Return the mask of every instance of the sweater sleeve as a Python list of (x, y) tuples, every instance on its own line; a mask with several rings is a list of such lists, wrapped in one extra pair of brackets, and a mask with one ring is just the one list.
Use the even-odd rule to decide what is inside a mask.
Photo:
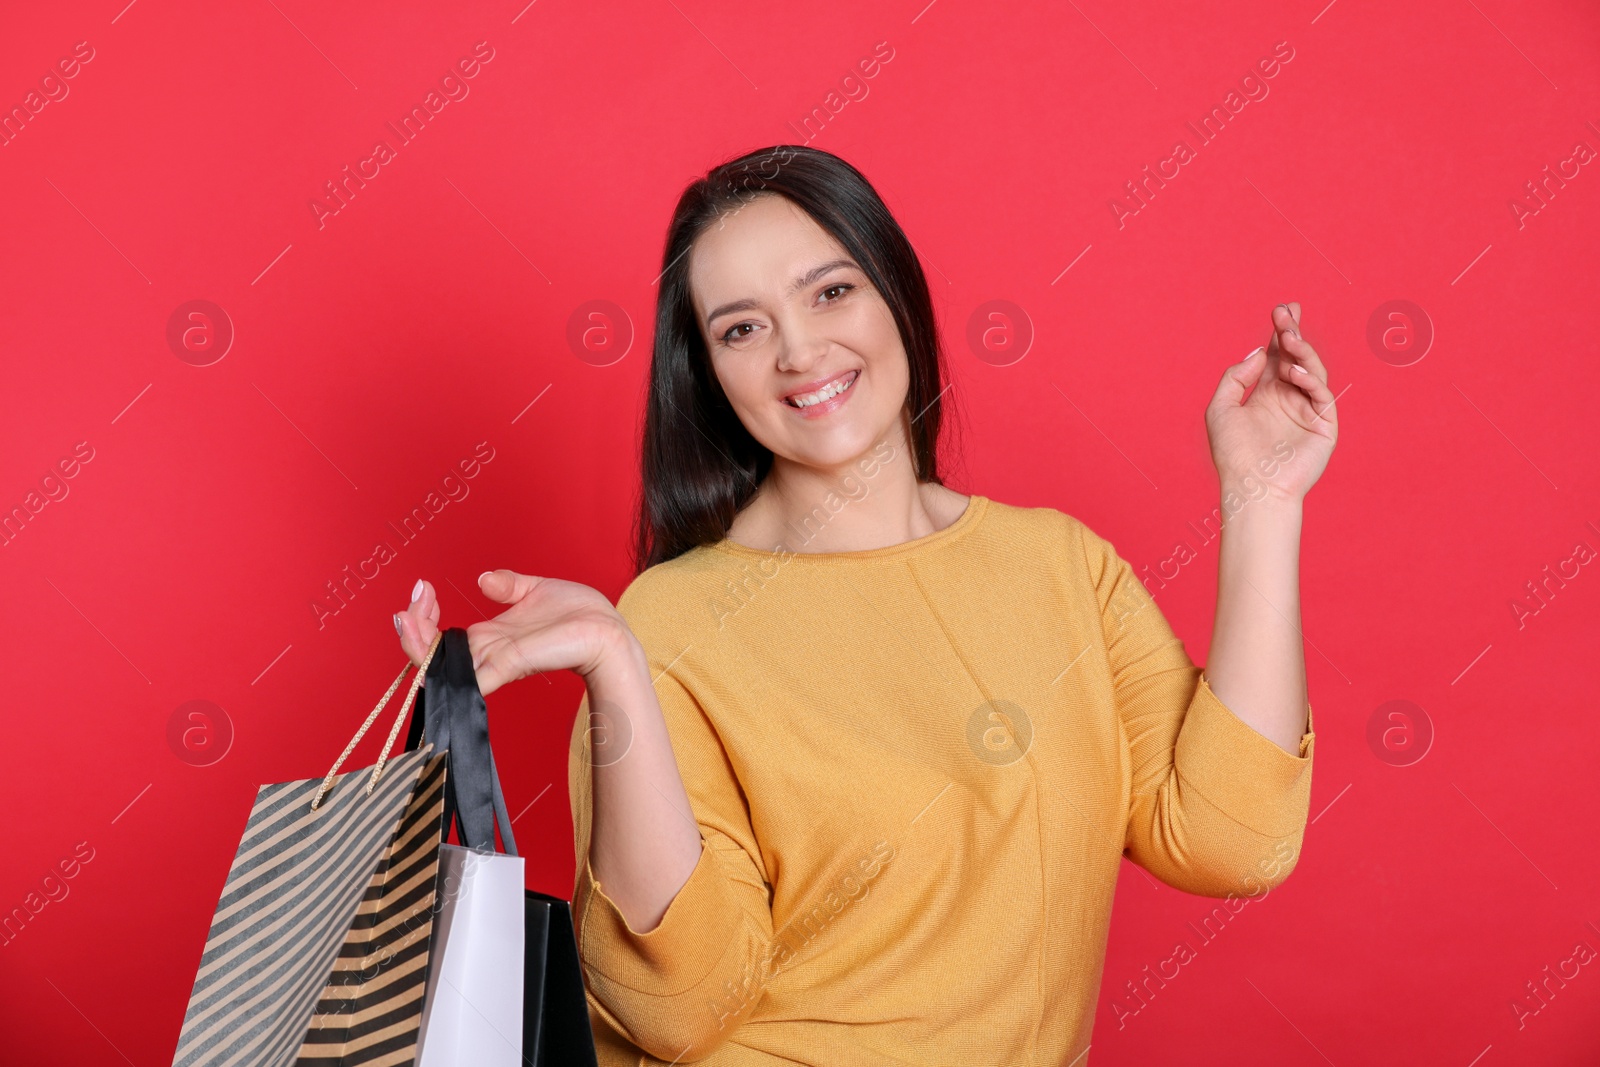
[(658, 1059), (681, 1064), (702, 1058), (725, 1041), (760, 1001), (772, 936), (770, 897), (741, 789), (717, 733), (693, 695), (674, 677), (663, 672), (655, 682), (673, 750), (702, 840), (699, 859), (657, 926), (645, 932), (633, 931), (596, 877), (588, 859), (592, 817), (592, 749), (596, 732), (613, 724), (590, 723), (587, 694), (580, 704), (569, 752), (569, 779), (577, 867), (573, 912), (590, 1008), (629, 1041)]
[(1129, 762), (1131, 799), (1124, 854), (1172, 887), (1211, 897), (1252, 896), (1283, 883), (1298, 861), (1308, 812), (1314, 739), (1310, 717), (1295, 756), (1240, 719), (1216, 696), (1140, 579), (1107, 541), (1080, 524), (1086, 560), (1098, 602), (1115, 697)]

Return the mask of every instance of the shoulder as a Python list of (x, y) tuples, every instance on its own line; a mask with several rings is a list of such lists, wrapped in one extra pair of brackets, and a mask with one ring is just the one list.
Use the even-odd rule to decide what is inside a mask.
[(626, 617), (632, 614), (644, 618), (671, 611), (688, 595), (701, 594), (721, 581), (728, 567), (728, 560), (723, 554), (702, 546), (671, 559), (654, 565), (635, 576), (624, 589), (616, 604)]
[(1114, 571), (1122, 562), (1112, 542), (1099, 534), (1086, 522), (1073, 514), (1053, 507), (1013, 505), (990, 499), (984, 523), (994, 544), (1003, 546), (1007, 555), (1052, 561), (1059, 571), (1086, 575), (1091, 584), (1099, 584), (1109, 571)]
[(1084, 541), (1095, 536), (1088, 526), (1074, 515), (1053, 507), (1016, 505), (988, 498), (984, 523), (995, 534), (1005, 538), (1020, 546), (1035, 545), (1041, 549), (1059, 551), (1065, 549), (1076, 552)]
[(650, 567), (633, 578), (616, 601), (617, 610), (637, 637), (651, 650), (675, 645), (681, 648), (717, 619), (713, 607), (718, 595), (736, 574), (741, 561), (702, 545), (674, 558)]

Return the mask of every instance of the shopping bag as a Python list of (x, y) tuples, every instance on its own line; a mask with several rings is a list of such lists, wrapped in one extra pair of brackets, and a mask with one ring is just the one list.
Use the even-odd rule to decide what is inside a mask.
[(525, 894), (526, 914), (525, 989), (523, 1027), (523, 1048), (537, 1050), (526, 1059), (535, 1067), (552, 1067), (570, 1064), (579, 1067), (597, 1067), (596, 1054), (569, 901), (528, 889)]
[[(443, 834), (454, 821), (460, 846), (442, 845), (441, 865), (461, 872), (457, 888), (441, 873), (440, 907), (432, 953), (420, 1061), (422, 1067), (448, 1063), (440, 1046), (465, 1047), (454, 1042), (470, 1041), (482, 1056), (455, 1061), (476, 1064), (524, 1063), (531, 1067), (596, 1067), (596, 1055), (568, 901), (523, 888), (523, 860), (518, 854), (489, 741), (486, 705), (478, 686), (465, 629), (444, 629), (439, 651), (427, 670), (425, 687), (420, 691), (407, 742), (408, 751), (426, 743), (447, 754)], [(496, 828), (505, 852), (494, 851)]]
[(420, 1025), (443, 810), (446, 758), (428, 745), (387, 758), (429, 661), (417, 671), (378, 763), (339, 775), (339, 767), (397, 690), (410, 665), (402, 671), (325, 777), (261, 785), (216, 907), (173, 1058), (173, 1067), (287, 1067), (292, 1064), (410, 1063)]
[(440, 849), (440, 907), (435, 920), (436, 942), (431, 959), (419, 1045), (419, 1067), (453, 1067), (467, 1063), (478, 1067), (517, 1067), (522, 1058), (522, 1035), (524, 959), (523, 858), (485, 853), (445, 843)]

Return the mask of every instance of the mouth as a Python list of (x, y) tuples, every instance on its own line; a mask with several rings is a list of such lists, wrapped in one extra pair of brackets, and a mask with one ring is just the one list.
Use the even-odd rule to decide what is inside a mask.
[(849, 391), (859, 376), (859, 370), (852, 370), (829, 381), (819, 388), (808, 392), (792, 394), (783, 398), (784, 403), (792, 407), (804, 410), (820, 406)]

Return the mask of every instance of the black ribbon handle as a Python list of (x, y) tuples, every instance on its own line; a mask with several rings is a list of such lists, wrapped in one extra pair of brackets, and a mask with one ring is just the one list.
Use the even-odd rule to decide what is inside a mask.
[(518, 855), (489, 740), (486, 703), (478, 687), (466, 630), (459, 627), (442, 630), (440, 646), (426, 670), (426, 684), (418, 689), (405, 748), (413, 751), (423, 740), (434, 745), (435, 752), (448, 751), (442, 831), (446, 837), (453, 817), (461, 845), (483, 852), (495, 852), (494, 828), (497, 821), (505, 855)]

